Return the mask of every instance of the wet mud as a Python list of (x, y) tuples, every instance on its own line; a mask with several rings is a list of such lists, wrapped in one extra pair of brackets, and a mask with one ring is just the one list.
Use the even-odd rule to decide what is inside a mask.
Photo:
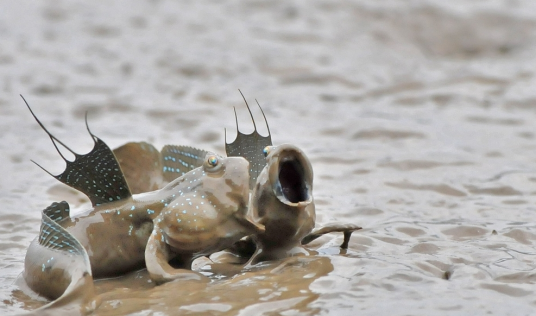
[[(401, 315), (476, 314), (517, 315), (531, 314), (535, 309), (536, 209), (536, 88), (536, 8), (531, 1), (476, 2), (463, 0), (440, 3), (432, 1), (401, 2), (333, 1), (320, 2), (274, 1), (175, 2), (163, 0), (154, 1), (90, 3), (59, 1), (28, 2), (5, 1), (0, 12), (0, 203), (0, 314), (17, 315), (46, 303), (25, 293), (14, 283), (23, 269), (26, 250), (39, 231), (41, 210), (55, 201), (68, 200), (75, 214), (90, 208), (89, 200), (62, 185), (30, 162), (31, 158), (55, 175), (65, 167), (46, 135), (34, 121), (18, 95), (22, 93), (48, 129), (77, 152), (89, 152), (94, 144), (83, 125), (86, 111), (91, 131), (113, 148), (132, 141), (152, 143), (158, 149), (167, 144), (187, 145), (224, 153), (224, 127), (230, 142), (236, 136), (233, 109), (236, 105), (241, 131), (254, 131), (237, 89), (241, 88), (251, 105), (258, 99), (266, 115), (274, 144), (293, 143), (307, 153), (313, 167), (317, 226), (335, 221), (353, 223), (363, 227), (352, 235), (347, 251), (339, 248), (344, 236), (338, 232), (315, 239), (309, 246), (316, 254), (279, 260), (246, 270), (200, 258), (194, 267), (210, 276), (211, 284), (173, 282), (155, 287), (144, 270), (117, 279), (97, 280), (96, 289), (103, 300), (95, 315), (168, 315), (201, 313), (220, 315), (396, 314)], [(257, 122), (263, 122), (259, 109), (251, 107)], [(267, 135), (261, 123), (258, 132)]]

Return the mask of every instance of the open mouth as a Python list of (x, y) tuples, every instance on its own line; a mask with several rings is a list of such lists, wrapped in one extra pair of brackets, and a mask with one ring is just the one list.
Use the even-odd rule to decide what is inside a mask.
[(304, 169), (299, 160), (292, 156), (286, 157), (280, 161), (279, 166), (279, 175), (278, 175), (282, 193), (287, 200), (292, 203), (297, 203), (308, 200), (308, 191), (304, 174)]

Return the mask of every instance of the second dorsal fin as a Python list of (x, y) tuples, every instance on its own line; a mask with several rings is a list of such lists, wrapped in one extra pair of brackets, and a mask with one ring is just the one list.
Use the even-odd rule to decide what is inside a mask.
[(203, 165), (205, 154), (206, 156), (207, 151), (187, 146), (165, 145), (161, 151), (161, 160), (163, 168), (163, 176), (165, 180), (170, 182), (190, 171), (198, 167)]
[[(62, 158), (66, 163), (66, 168), (60, 175), (53, 175), (39, 165), (44, 170), (52, 176), (62, 182), (87, 195), (94, 206), (119, 200), (130, 197), (132, 195), (119, 165), (111, 149), (100, 139), (91, 133), (87, 124), (87, 115), (86, 118), (86, 126), (90, 135), (94, 141), (94, 147), (89, 153), (81, 155), (73, 151), (49, 132), (37, 118), (24, 98), (23, 99), (34, 118), (50, 138), (54, 146)], [(72, 153), (76, 158), (72, 161), (67, 160), (61, 153), (58, 148), (57, 144), (59, 144)]]

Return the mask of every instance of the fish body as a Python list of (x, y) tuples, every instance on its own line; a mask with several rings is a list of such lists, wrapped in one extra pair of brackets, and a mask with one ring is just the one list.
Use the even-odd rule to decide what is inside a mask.
[(206, 158), (215, 157), (218, 161), (218, 170), (206, 163), (169, 183), (160, 190), (134, 195), (129, 198), (96, 206), (90, 210), (80, 215), (66, 218), (58, 223), (81, 242), (88, 253), (94, 277), (98, 278), (118, 275), (144, 267), (146, 244), (155, 226), (162, 227), (169, 241), (174, 244), (183, 243), (175, 247), (189, 253), (208, 251), (209, 246), (219, 240), (219, 237), (231, 233), (219, 226), (235, 217), (241, 218), (245, 216), (249, 195), (247, 188), (242, 185), (248, 181), (248, 164), (245, 159), (238, 157), (222, 158), (209, 153)]
[[(23, 277), (29, 287), (39, 294), (54, 301), (43, 308), (64, 306), (74, 301), (83, 302), (80, 314), (95, 306), (93, 283), (93, 278), (116, 276), (143, 267), (145, 263), (150, 275), (159, 284), (185, 275), (199, 279), (200, 275), (190, 271), (192, 259), (227, 247), (244, 236), (261, 232), (265, 229), (260, 225), (251, 222), (246, 215), (249, 198), (249, 162), (241, 157), (223, 157), (207, 152), (201, 165), (170, 182), (159, 190), (140, 194), (132, 194), (119, 164), (113, 153), (107, 145), (88, 130), (95, 143), (92, 151), (83, 155), (75, 153), (49, 132), (35, 116), (36, 120), (49, 136), (56, 148), (61, 145), (74, 154), (75, 160), (69, 161), (58, 151), (67, 164), (65, 171), (53, 177), (87, 195), (94, 207), (78, 216), (70, 216), (70, 209), (67, 202), (54, 203), (43, 210), (40, 234), (31, 244), (26, 255)], [(168, 262), (175, 261), (173, 268)], [(165, 275), (159, 272), (165, 270)]]
[[(302, 246), (325, 234), (333, 232), (342, 232), (345, 236), (340, 248), (347, 248), (351, 234), (362, 227), (348, 223), (332, 223), (314, 230), (316, 217), (313, 193), (313, 171), (309, 160), (302, 150), (293, 145), (285, 144), (273, 147), (269, 127), (261, 108), (268, 132), (267, 136), (259, 135), (249, 105), (245, 102), (254, 126), (254, 131), (248, 135), (239, 131), (237, 119), (237, 138), (231, 143), (225, 143), (227, 155), (245, 157), (250, 163), (250, 188), (252, 192), (248, 213), (255, 223), (265, 227), (265, 231), (250, 236), (234, 244), (229, 250), (243, 258), (252, 258), (251, 263), (280, 258), (299, 253), (306, 253)], [(129, 143), (115, 150), (122, 165), (134, 166), (133, 157), (126, 153), (135, 151), (141, 157), (152, 157), (146, 167), (126, 168), (129, 181), (135, 182), (138, 174), (153, 174), (153, 166), (168, 164), (172, 161), (180, 161), (180, 157), (175, 157), (176, 152), (185, 152), (190, 159), (179, 164), (168, 166), (167, 169), (184, 171), (199, 164), (198, 158), (203, 150), (182, 146), (167, 146), (159, 153), (150, 145), (143, 143)], [(161, 182), (169, 181), (179, 174), (164, 172), (155, 177)]]
[[(232, 157), (224, 158), (211, 156), (205, 161), (203, 169), (195, 169), (180, 178), (189, 191), (182, 190), (180, 199), (171, 201), (167, 206), (162, 209), (154, 221), (154, 226), (145, 251), (145, 260), (148, 272), (155, 282), (161, 283), (184, 277), (191, 278), (192, 275), (182, 269), (190, 269), (192, 261), (197, 258), (227, 248), (244, 236), (264, 231), (264, 227), (252, 222), (246, 215), (249, 198), (249, 163), (243, 157)], [(169, 264), (173, 259), (174, 265)], [(218, 159), (216, 165), (214, 159)]]
[(345, 237), (340, 247), (344, 249), (347, 248), (352, 233), (362, 228), (352, 223), (330, 223), (319, 228), (315, 228), (316, 213), (313, 195), (313, 171), (309, 160), (302, 150), (293, 145), (285, 144), (278, 146), (270, 146), (265, 148), (266, 164), (260, 173), (253, 190), (248, 211), (249, 216), (255, 223), (265, 226), (265, 231), (245, 238), (237, 242), (228, 250), (239, 257), (223, 257), (225, 261), (246, 263), (247, 267), (263, 261), (276, 260), (295, 255), (310, 255), (309, 251), (303, 246), (326, 234), (334, 232), (342, 232)]
[[(213, 172), (212, 167), (202, 166), (173, 181), (160, 190), (137, 195), (121, 200), (97, 206), (81, 215), (70, 217), (67, 202), (55, 203), (48, 209), (52, 212), (66, 211), (67, 216), (54, 220), (50, 219), (44, 210), (42, 222), (53, 227), (52, 232), (58, 231), (49, 242), (57, 245), (57, 237), (70, 240), (65, 243), (79, 243), (75, 252), (69, 252), (57, 247), (53, 249), (41, 241), (50, 235), (50, 231), (42, 230), (39, 237), (34, 240), (27, 251), (24, 275), (27, 284), (37, 293), (51, 299), (56, 299), (66, 292), (73, 282), (77, 282), (90, 276), (97, 278), (115, 276), (144, 267), (144, 261), (151, 263), (152, 258), (146, 259), (146, 245), (154, 231), (164, 234), (165, 243), (170, 245), (171, 251), (167, 259), (180, 258), (189, 258), (182, 268), (189, 269), (192, 259), (227, 247), (244, 236), (256, 232), (257, 225), (251, 224), (246, 217), (246, 213), (249, 196), (248, 187), (248, 161), (239, 157), (219, 158), (218, 171)], [(217, 156), (209, 155), (211, 159)]]
[(237, 130), (237, 138), (231, 143), (226, 143), (226, 151), (228, 156), (244, 156), (252, 165), (250, 181), (252, 192), (248, 213), (254, 222), (265, 227), (264, 231), (250, 236), (234, 244), (230, 251), (245, 258), (251, 257), (247, 265), (251, 265), (262, 261), (278, 259), (299, 254), (309, 254), (302, 246), (324, 234), (332, 232), (344, 232), (344, 240), (340, 248), (347, 248), (350, 237), (353, 231), (361, 229), (361, 227), (351, 224), (334, 223), (314, 230), (316, 217), (313, 193), (313, 170), (309, 160), (303, 151), (293, 145), (287, 144), (273, 146), (269, 127), (264, 113), (257, 102), (262, 113), (268, 132), (268, 136), (262, 136), (258, 133), (253, 115), (243, 95), (242, 95), (254, 126), (254, 131), (249, 134), (241, 133), (238, 128), (238, 122), (236, 118)]
[(287, 256), (301, 246), (301, 240), (313, 230), (316, 217), (314, 199), (312, 194), (313, 186), (313, 171), (310, 163), (303, 151), (293, 145), (285, 144), (278, 146), (270, 146), (265, 149), (267, 163), (260, 173), (253, 191), (250, 206), (248, 211), (251, 217), (255, 222), (265, 226), (265, 232), (257, 234), (253, 237), (258, 249), (249, 262), (253, 264), (261, 261), (277, 259)]

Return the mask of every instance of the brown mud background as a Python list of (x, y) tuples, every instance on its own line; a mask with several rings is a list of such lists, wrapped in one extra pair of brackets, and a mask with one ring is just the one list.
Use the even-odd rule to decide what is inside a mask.
[[(1, 315), (17, 314), (44, 304), (23, 295), (13, 283), (22, 270), (26, 248), (39, 231), (40, 211), (52, 202), (66, 199), (77, 212), (89, 207), (83, 196), (63, 186), (29, 161), (33, 159), (56, 175), (63, 170), (63, 162), (18, 95), (22, 93), (49, 130), (80, 154), (93, 147), (83, 121), (87, 110), (90, 130), (114, 148), (129, 141), (147, 141), (159, 148), (166, 144), (190, 145), (223, 153), (223, 128), (227, 128), (229, 141), (235, 138), (233, 109), (236, 105), (243, 132), (253, 130), (237, 89), (241, 88), (251, 105), (258, 98), (270, 123), (274, 144), (293, 143), (309, 154), (315, 173), (314, 191), (319, 224), (337, 220), (359, 224), (365, 229), (354, 234), (347, 252), (340, 253), (341, 234), (327, 235), (314, 243), (320, 255), (272, 263), (256, 270), (216, 275), (210, 285), (170, 283), (154, 288), (142, 270), (122, 279), (97, 282), (103, 301), (95, 315), (170, 315), (203, 312), (218, 315), (255, 315), (264, 314), (411, 315), (464, 314), (526, 315), (535, 311), (536, 224), (536, 5), (531, 1), (378, 1), (114, 1), (92, 2), (46, 1), (36, 2), (11, 0), (0, 3), (0, 299)], [(263, 122), (259, 109), (252, 107), (258, 122)]]

